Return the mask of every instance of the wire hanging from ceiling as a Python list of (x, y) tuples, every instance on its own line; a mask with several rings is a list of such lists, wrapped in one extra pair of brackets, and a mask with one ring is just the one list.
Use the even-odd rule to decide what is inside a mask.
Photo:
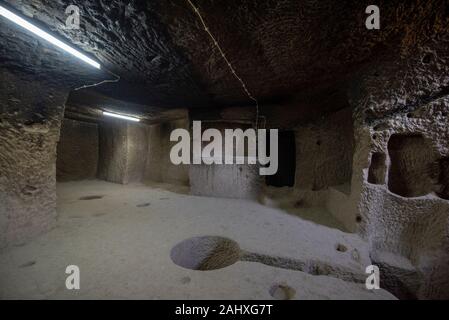
[(226, 56), (224, 52), (218, 42), (214, 36), (211, 32), (200, 12), (198, 8), (193, 4), (191, 0), (186, 0), (190, 5), (198, 17), (204, 29), (212, 40), (213, 43), (218, 50), (224, 61), (225, 61), (234, 77), (239, 81), (243, 89), (246, 94), (255, 104), (256, 110), (255, 129), (258, 130), (259, 111), (259, 107), (258, 100), (251, 94), (242, 78), (239, 76), (231, 63)]
[(88, 88), (95, 87), (107, 83), (116, 83), (120, 81), (121, 77), (118, 75), (104, 68), (103, 70), (104, 70), (113, 76), (117, 77), (114, 79), (107, 79), (94, 84), (86, 85), (84, 85), (80, 87), (74, 89), (74, 91), (76, 91)]

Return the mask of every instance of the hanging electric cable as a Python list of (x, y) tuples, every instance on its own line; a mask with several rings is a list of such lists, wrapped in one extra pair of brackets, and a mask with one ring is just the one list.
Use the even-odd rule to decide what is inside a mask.
[(76, 91), (88, 88), (95, 87), (107, 83), (115, 83), (120, 81), (121, 77), (118, 75), (104, 68), (102, 69), (104, 70), (117, 78), (115, 79), (109, 79), (103, 80), (97, 83), (89, 85), (84, 85), (80, 87), (74, 89), (74, 91)]
[(204, 29), (212, 40), (213, 43), (228, 66), (230, 70), (233, 75), (240, 83), (244, 91), (249, 98), (254, 101), (256, 109), (255, 129), (257, 130), (258, 128), (259, 110), (259, 106), (258, 101), (251, 93), (248, 89), (245, 83), (242, 79), (237, 73), (231, 63), (226, 56), (215, 37), (214, 37), (198, 9), (192, 2), (191, 0), (187, 0), (187, 1), (193, 9), (198, 17)]

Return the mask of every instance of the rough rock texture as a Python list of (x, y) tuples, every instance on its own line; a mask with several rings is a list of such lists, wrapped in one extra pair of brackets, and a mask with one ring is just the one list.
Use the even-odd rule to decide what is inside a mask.
[[(446, 184), (444, 161), (448, 154), (449, 132), (447, 128), (449, 104), (448, 98), (440, 98), (432, 102), (421, 105), (412, 112), (391, 114), (381, 122), (367, 123), (360, 118), (356, 119), (356, 153), (354, 157), (354, 170), (352, 182), (352, 195), (360, 194), (357, 211), (352, 211), (359, 216), (359, 231), (371, 244), (374, 262), (380, 265), (385, 275), (389, 280), (385, 283), (391, 291), (399, 297), (408, 298), (449, 298), (449, 279), (446, 266), (449, 262), (449, 202), (438, 195)], [(370, 162), (374, 153), (388, 154), (388, 160), (381, 166), (387, 166), (387, 171), (384, 184), (373, 184), (368, 181)], [(370, 105), (378, 106), (382, 101)]]
[(146, 156), (145, 156), (148, 151), (147, 145), (145, 143), (148, 139), (148, 129), (145, 125), (128, 124), (127, 133), (128, 137), (127, 146), (127, 173), (126, 182), (141, 182), (144, 178), (144, 173), (146, 162)]
[(387, 161), (386, 156), (384, 153), (380, 152), (373, 152), (371, 158), (370, 165), (368, 175), (368, 182), (374, 184), (384, 184), (386, 180)]
[[(191, 164), (189, 174), (190, 178), (191, 194), (205, 196), (232, 198), (241, 198), (254, 199), (259, 197), (264, 179), (259, 175), (259, 166), (256, 164), (248, 164), (248, 158), (247, 149), (244, 149), (244, 154), (238, 154), (237, 147), (237, 138), (233, 139), (234, 146), (232, 153), (234, 164), (214, 164), (210, 165), (204, 164)], [(240, 129), (244, 132), (250, 125), (232, 121), (212, 121), (210, 122), (206, 121), (201, 123), (202, 134), (207, 128), (212, 128), (217, 130), (221, 133), (222, 139), (222, 162), (224, 162), (227, 154), (224, 146), (225, 140), (225, 129), (231, 129), (233, 130)], [(236, 157), (244, 157), (244, 164), (237, 164)], [(202, 141), (202, 149), (210, 143), (206, 141)], [(241, 142), (247, 145), (247, 139)]]
[[(444, 97), (422, 105), (413, 112), (399, 112), (381, 116), (378, 121), (368, 122), (359, 118), (359, 108), (355, 107), (354, 122), (345, 124), (344, 128), (354, 127), (354, 150), (346, 152), (348, 158), (353, 158), (346, 177), (351, 178), (351, 182), (339, 185), (330, 183), (322, 190), (314, 190), (313, 185), (299, 185), (301, 179), (310, 179), (315, 176), (312, 170), (301, 170), (300, 164), (315, 165), (327, 160), (326, 153), (308, 151), (310, 159), (303, 163), (297, 154), (297, 166), (296, 191), (289, 203), (284, 205), (300, 208), (315, 207), (326, 208), (347, 230), (359, 233), (370, 243), (372, 262), (381, 268), (381, 284), (399, 298), (408, 299), (412, 298), (435, 299), (447, 298), (449, 293), (449, 279), (447, 266), (449, 262), (449, 203), (445, 194), (448, 185), (447, 172), (447, 163), (449, 132), (447, 128), (449, 104), (449, 99)], [(329, 130), (339, 123), (335, 121), (327, 122), (324, 118), (320, 125), (328, 130), (326, 136), (334, 139), (330, 146), (341, 145), (338, 138), (343, 130)], [(338, 147), (328, 154), (332, 156), (337, 155), (346, 147)], [(322, 170), (316, 171), (322, 177), (337, 170), (325, 171), (325, 165)], [(301, 143), (308, 142), (297, 134), (298, 150), (302, 148)], [(330, 164), (336, 166), (342, 163), (331, 159)], [(327, 119), (337, 119), (337, 113), (329, 115)], [(313, 134), (302, 135), (307, 138), (314, 137)], [(302, 125), (295, 130), (301, 133)], [(314, 217), (313, 220), (320, 221), (321, 217)], [(308, 126), (317, 126), (315, 121)], [(344, 144), (351, 140), (346, 137)]]
[(136, 104), (128, 101), (115, 99), (95, 92), (92, 90), (86, 89), (71, 92), (67, 101), (65, 111), (65, 117), (90, 122), (99, 122), (104, 120), (103, 111), (122, 114), (126, 114), (140, 118), (140, 123), (148, 125), (182, 119), (188, 117), (188, 111), (184, 108), (172, 108), (168, 109), (145, 104)]
[(119, 183), (126, 184), (133, 182), (147, 181), (172, 183), (182, 185), (188, 185), (189, 180), (188, 173), (188, 166), (184, 165), (173, 165), (169, 157), (171, 147), (176, 142), (170, 142), (170, 134), (174, 128), (184, 128), (188, 129), (188, 120), (177, 120), (154, 125), (137, 124), (121, 120), (108, 119), (100, 123), (99, 156), (98, 177), (103, 180)]
[(56, 148), (59, 137), (59, 131), (63, 115), (64, 104), (68, 94), (67, 90), (53, 86), (43, 82), (40, 83), (23, 75), (12, 74), (1, 68), (2, 81), (0, 81), (0, 215), (0, 247), (12, 244), (19, 244), (53, 227), (56, 220)]
[[(448, 155), (449, 134), (447, 129), (449, 73), (449, 37), (447, 3), (431, 2), (423, 5), (407, 18), (410, 22), (406, 27), (403, 37), (398, 43), (397, 54), (389, 53), (370, 66), (373, 73), (361, 73), (348, 94), (351, 104), (354, 108), (356, 146), (351, 194), (360, 194), (357, 211), (352, 211), (359, 223), (359, 232), (371, 242), (373, 261), (382, 265), (387, 277), (398, 279), (406, 289), (401, 290), (399, 286), (389, 287), (396, 295), (421, 298), (449, 298), (449, 280), (447, 268), (442, 267), (448, 264), (448, 228), (449, 202), (435, 195), (434, 191), (440, 192), (444, 183), (444, 174), (438, 164)], [(388, 181), (389, 188), (406, 196), (424, 195), (416, 198), (406, 198), (388, 191), (387, 185), (375, 185), (367, 183), (367, 172), (371, 155), (376, 152), (388, 154), (389, 178), (393, 177), (394, 181)], [(418, 135), (424, 138), (402, 139), (395, 135)], [(411, 280), (402, 274), (410, 275), (410, 263), (415, 275)], [(422, 147), (406, 151), (416, 144)], [(395, 255), (394, 259), (384, 259), (391, 255)], [(410, 261), (408, 265), (397, 261)], [(422, 148), (429, 151), (424, 156)]]
[[(111, 76), (100, 70), (95, 69), (78, 59), (56, 47), (43, 39), (39, 38), (8, 20), (0, 16), (0, 59), (2, 67), (12, 73), (42, 82), (60, 87), (64, 87), (68, 90), (76, 88), (88, 83), (96, 83)], [(31, 22), (52, 33), (53, 26), (32, 19)], [(13, 6), (24, 6), (23, 1), (11, 1)], [(48, 0), (46, 4), (42, 4), (38, 5), (39, 9), (47, 7), (50, 2)], [(29, 11), (25, 16), (32, 17), (33, 13)], [(5, 6), (4, 1), (1, 6)], [(66, 42), (70, 44), (71, 40)]]
[(99, 127), (99, 156), (98, 177), (102, 180), (119, 183), (125, 183), (126, 179), (125, 177), (126, 173), (127, 159), (126, 161), (127, 153), (127, 129), (128, 125), (126, 121), (112, 120), (101, 123)]
[(148, 151), (146, 159), (144, 175), (145, 180), (157, 182), (163, 182), (184, 185), (189, 185), (189, 165), (179, 164), (181, 165), (174, 165), (170, 159), (170, 149), (178, 142), (170, 142), (170, 135), (172, 131), (178, 128), (189, 130), (189, 121), (186, 119), (182, 119), (149, 126)]
[(300, 126), (296, 128), (296, 159), (297, 163), (296, 172), (296, 181), (295, 185), (297, 188), (310, 189), (315, 191), (327, 188), (327, 187), (349, 183), (351, 178), (352, 173), (353, 137), (352, 113), (350, 109), (345, 109), (326, 117), (324, 117), (315, 123), (304, 126)]
[(356, 201), (354, 196), (351, 192), (351, 187), (348, 183), (344, 185), (330, 187), (328, 191), (326, 196), (324, 197), (325, 201), (324, 204), (328, 211), (344, 226), (345, 230), (352, 232), (357, 232), (357, 218), (358, 216), (356, 206)]
[[(360, 213), (363, 220), (362, 231), (372, 243), (373, 251), (385, 251), (399, 255), (409, 260), (419, 273), (423, 279), (419, 288), (409, 289), (416, 297), (437, 298), (447, 298), (449, 291), (449, 278), (446, 270), (441, 267), (448, 262), (449, 244), (448, 240), (449, 220), (449, 203), (435, 195), (432, 189), (439, 187), (433, 185), (430, 176), (434, 175), (438, 178), (438, 162), (434, 161), (436, 153), (441, 158), (447, 155), (449, 133), (447, 129), (442, 127), (448, 122), (447, 118), (421, 116), (409, 117), (399, 114), (392, 119), (388, 121), (388, 130), (377, 131), (372, 151), (390, 152), (389, 147), (392, 139), (396, 141), (399, 133), (401, 137), (418, 134), (421, 136), (412, 136), (412, 147), (418, 141), (418, 147), (408, 153), (404, 152), (405, 158), (397, 158), (396, 150), (390, 155), (389, 178), (390, 190), (400, 195), (389, 192), (386, 184), (377, 186), (364, 182), (361, 192)], [(425, 105), (420, 108), (432, 114), (442, 106), (449, 107), (447, 97)], [(372, 139), (368, 128), (364, 127), (358, 139)], [(411, 168), (400, 172), (400, 177), (396, 177), (398, 168)], [(400, 189), (391, 189), (392, 185)], [(369, 151), (365, 147), (363, 152)], [(411, 154), (412, 158), (405, 155)], [(410, 199), (401, 196), (411, 197)]]
[[(382, 284), (400, 298), (449, 298), (449, 181), (449, 99), (449, 4), (446, 0), (378, 1), (381, 12), (381, 30), (366, 30), (365, 25), (367, 0), (341, 3), (333, 0), (195, 1), (209, 27), (248, 88), (260, 102), (261, 126), (297, 130), (296, 206), (325, 207), (347, 230), (358, 233), (368, 242), (372, 260), (381, 267)], [(82, 1), (6, 0), (10, 5), (69, 42), (96, 56), (101, 63), (121, 76), (120, 82), (94, 88), (107, 97), (102, 103), (119, 100), (115, 107), (145, 115), (167, 108), (201, 108), (216, 116), (198, 115), (198, 119), (240, 121), (248, 125), (254, 123), (255, 109), (205, 32), (187, 1)], [(0, 60), (5, 71), (1, 75), (2, 116), (0, 146), (2, 212), (0, 220), (2, 242), (15, 241), (49, 227), (54, 216), (54, 153), (64, 94), (54, 88), (55, 84), (72, 88), (111, 76), (93, 70), (0, 18)], [(190, 123), (175, 124), (164, 121), (147, 129), (138, 129), (127, 124), (106, 124), (100, 131), (100, 177), (122, 183), (141, 178), (167, 182), (188, 183), (188, 168), (169, 163), (169, 131), (179, 125), (188, 128)], [(246, 170), (237, 166), (205, 167), (190, 167), (192, 190), (196, 193), (218, 191), (217, 195), (243, 194), (258, 185), (255, 178), (246, 180)], [(82, 9), (81, 31), (64, 29), (65, 9), (71, 3)], [(100, 110), (93, 99), (85, 109), (74, 106), (70, 113), (98, 114)], [(134, 144), (147, 136), (148, 145)], [(218, 109), (230, 106), (240, 109)]]
[(56, 164), (58, 181), (64, 181), (90, 179), (96, 178), (97, 174), (99, 149), (98, 126), (96, 123), (90, 123), (68, 119), (64, 119), (61, 129), (60, 138), (57, 148), (57, 160)]
[[(438, 164), (435, 159), (436, 158), (429, 142), (421, 135), (411, 134), (413, 135), (393, 135), (389, 138), (388, 147), (388, 153), (390, 157), (390, 163), (388, 182), (389, 190), (396, 194), (406, 197), (415, 197), (428, 194), (432, 189), (434, 183), (435, 175), (433, 166)], [(440, 170), (437, 166), (435, 169)]]
[(142, 125), (128, 122), (121, 120), (108, 119), (100, 124), (99, 155), (98, 177), (104, 180), (124, 184), (143, 180), (143, 175), (145, 164), (147, 148), (145, 142), (147, 139), (147, 127)]
[(241, 254), (241, 250), (237, 242), (226, 238), (214, 236), (203, 236), (188, 239), (178, 244), (171, 250), (170, 255), (173, 262), (181, 267), (193, 270), (199, 270), (203, 271), (221, 269), (236, 263), (239, 261)]
[(440, 174), (439, 178), (440, 190), (438, 191), (438, 195), (442, 198), (448, 200), (449, 200), (449, 158), (444, 158), (440, 160)]
[(259, 197), (261, 188), (261, 179), (259, 175), (259, 167), (255, 165), (208, 165), (203, 164), (199, 165), (190, 165), (190, 178), (191, 194), (205, 196), (231, 198), (241, 198), (254, 199)]
[[(118, 85), (110, 84), (97, 89), (105, 89), (108, 94), (130, 101), (168, 106), (175, 105), (187, 100), (193, 103), (204, 103), (206, 97), (200, 90), (189, 65), (183, 55), (178, 53), (161, 23), (159, 9), (166, 2), (150, 2), (142, 0), (124, 1), (68, 1), (64, 0), (58, 1), (11, 0), (6, 2), (11, 7), (66, 41), (95, 56), (102, 65), (120, 75), (122, 79)], [(57, 80), (76, 79), (79, 73), (89, 74), (92, 79), (83, 81), (88, 84), (98, 82), (96, 79), (115, 79), (115, 77), (104, 72), (99, 72), (81, 62), (75, 62), (79, 69), (70, 69), (71, 65), (64, 66), (61, 61), (76, 59), (47, 45), (43, 47), (50, 47), (50, 55), (44, 55), (40, 47), (36, 47), (36, 39), (18, 31), (16, 26), (1, 19), (2, 50), (0, 55), (5, 59), (7, 64), (15, 67), (37, 69), (46, 77), (49, 72), (59, 71)], [(81, 30), (71, 30), (65, 27), (66, 17), (65, 10), (70, 5), (77, 5), (81, 11)], [(19, 52), (23, 55), (25, 63), (18, 64), (15, 57)], [(38, 56), (37, 61), (43, 61), (39, 66), (34, 64), (34, 56)], [(29, 51), (22, 49), (32, 47)]]
[[(199, 8), (212, 33), (216, 36), (228, 57), (253, 94), (264, 102), (288, 100), (297, 95), (312, 94), (317, 98), (331, 92), (344, 93), (354, 76), (361, 69), (372, 74), (381, 73), (367, 68), (367, 64), (381, 62), (386, 55), (411, 54), (413, 50), (420, 50), (419, 61), (428, 53), (431, 61), (437, 52), (415, 46), (433, 34), (447, 34), (447, 2), (443, 0), (434, 1), (416, 0), (404, 2), (383, 0), (376, 3), (381, 9), (382, 29), (377, 31), (367, 30), (365, 26), (366, 8), (371, 1), (339, 2), (331, 0), (283, 1), (220, 1), (193, 1)], [(229, 71), (187, 1), (176, 0), (151, 2), (143, 0), (122, 1), (70, 0), (53, 1), (35, 0), (7, 0), (6, 3), (50, 29), (67, 41), (96, 56), (100, 62), (123, 77), (121, 84), (104, 86), (97, 89), (123, 99), (168, 106), (179, 104), (190, 107), (209, 106), (220, 104), (233, 105), (250, 102), (241, 87)], [(7, 58), (8, 64), (14, 64), (14, 58), (19, 51), (31, 61), (30, 55), (36, 52), (23, 50), (22, 36), (15, 38), (9, 30), (0, 40), (15, 46), (2, 46), (2, 56)], [(65, 26), (65, 10), (68, 5), (78, 5), (81, 11), (81, 30), (68, 30)], [(39, 69), (43, 71), (49, 66), (54, 67), (55, 56), (47, 60)], [(61, 72), (61, 79), (71, 74)]]
[[(448, 254), (449, 202), (438, 196), (445, 187), (444, 159), (448, 156), (449, 131), (447, 127), (449, 105), (448, 101), (449, 69), (449, 36), (447, 3), (424, 3), (407, 18), (409, 22), (399, 43), (397, 54), (385, 52), (382, 58), (366, 67), (373, 73), (361, 72), (348, 93), (349, 100), (354, 109), (354, 120), (356, 144), (353, 165), (353, 173), (350, 198), (357, 203), (356, 210), (349, 211), (359, 226), (358, 230), (370, 243), (374, 263), (379, 264), (385, 277), (389, 279), (384, 285), (399, 297), (436, 298), (449, 298), (449, 279), (447, 266), (449, 262)], [(372, 184), (368, 182), (370, 160), (375, 153), (385, 153), (387, 170), (384, 184)]]

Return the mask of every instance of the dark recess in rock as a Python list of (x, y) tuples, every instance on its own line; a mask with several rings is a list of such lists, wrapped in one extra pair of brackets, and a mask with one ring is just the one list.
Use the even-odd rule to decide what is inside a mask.
[(444, 158), (440, 160), (440, 172), (439, 183), (441, 186), (440, 192), (438, 193), (440, 197), (444, 199), (449, 200), (449, 158)]
[(392, 192), (405, 197), (414, 197), (426, 195), (432, 190), (433, 180), (432, 181), (431, 167), (433, 162), (432, 157), (433, 151), (430, 147), (428, 141), (422, 136), (417, 134), (413, 135), (400, 135), (396, 134), (390, 137), (388, 144), (388, 150), (391, 161), (389, 172), (388, 186)]
[(377, 152), (372, 154), (371, 158), (371, 162), (368, 174), (368, 182), (374, 184), (384, 184), (385, 182), (386, 168), (386, 155), (383, 153)]

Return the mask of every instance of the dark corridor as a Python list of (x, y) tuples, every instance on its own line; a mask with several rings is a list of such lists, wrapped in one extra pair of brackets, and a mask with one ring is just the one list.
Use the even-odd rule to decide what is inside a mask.
[[(288, 186), (289, 187), (293, 187), (295, 182), (296, 160), (296, 156), (295, 135), (294, 131), (279, 131), (279, 137), (278, 141), (279, 145), (278, 154), (279, 160), (277, 173), (275, 175), (267, 176), (266, 181), (267, 185), (271, 186), (280, 187)], [(269, 147), (269, 138), (267, 144)]]

